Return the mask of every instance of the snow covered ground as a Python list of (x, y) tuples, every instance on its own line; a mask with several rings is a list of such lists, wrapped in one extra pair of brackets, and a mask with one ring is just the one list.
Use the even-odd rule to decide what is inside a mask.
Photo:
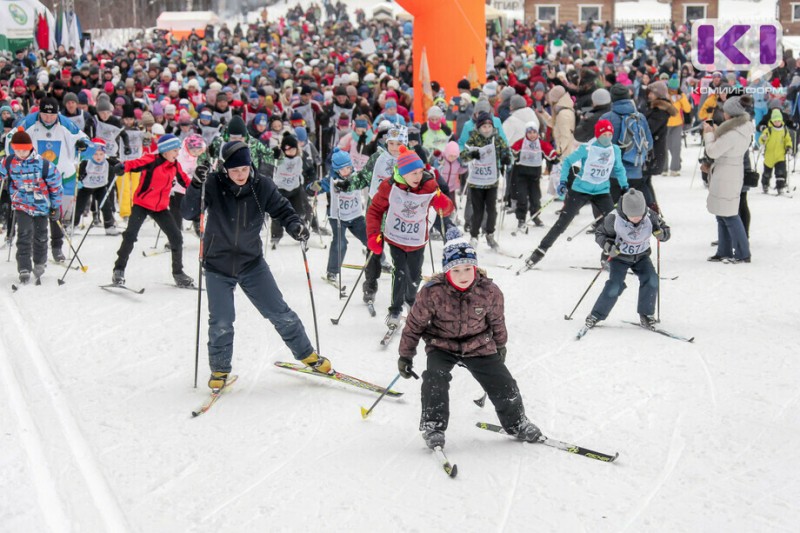
[[(279, 370), (271, 363), (291, 357), (272, 328), (239, 293), (234, 369), (241, 379), (210, 412), (194, 420), (189, 413), (206, 398), (207, 359), (202, 347), (199, 388), (193, 389), (196, 292), (170, 288), (169, 255), (144, 258), (140, 252), (153, 244), (157, 230), (146, 223), (126, 273), (131, 287), (147, 287), (144, 296), (108, 293), (97, 287), (108, 282), (119, 238), (90, 235), (81, 253), (89, 272), (69, 272), (65, 286), (57, 286), (58, 267), (50, 264), (42, 287), (27, 286), (12, 295), (16, 264), (0, 261), (0, 518), (4, 531), (176, 532), (207, 531), (714, 531), (795, 531), (800, 520), (800, 480), (791, 452), (800, 446), (797, 333), (798, 200), (751, 192), (753, 264), (732, 266), (705, 262), (717, 233), (698, 174), (690, 188), (696, 148), (690, 147), (681, 177), (655, 179), (674, 238), (662, 246), (662, 276), (680, 276), (661, 285), (663, 328), (697, 337), (691, 345), (620, 323), (635, 318), (636, 282), (632, 279), (608, 322), (578, 342), (573, 337), (606, 278), (599, 280), (571, 322), (563, 320), (595, 274), (568, 266), (595, 265), (599, 250), (589, 236), (559, 240), (537, 270), (521, 276), (495, 267), (488, 270), (504, 291), (510, 335), (508, 363), (523, 392), (528, 414), (549, 436), (621, 455), (615, 464), (606, 464), (538, 445), (523, 444), (473, 427), (476, 421), (497, 421), (490, 404), (481, 410), (472, 402), (482, 391), (464, 369), (456, 369), (451, 389), (451, 420), (446, 451), (459, 468), (457, 479), (447, 478), (417, 433), (420, 382), (400, 380), (403, 399), (383, 401), (365, 422), (358, 412), (376, 396), (330, 382)], [(321, 348), (339, 370), (384, 385), (396, 375), (397, 339), (387, 351), (379, 348), (390, 278), (382, 277), (376, 318), (370, 318), (357, 293), (338, 327), (328, 321), (341, 310), (335, 290), (321, 281), (328, 252), (312, 248), (309, 253), (319, 321)], [(288, 300), (313, 336), (311, 309), (299, 246), (285, 242), (267, 258)], [(545, 232), (540, 228), (512, 238), (512, 220), (507, 216), (500, 243), (511, 251), (530, 253)], [(185, 260), (188, 272), (196, 275), (197, 240), (187, 231)], [(488, 263), (513, 263), (491, 254), (482, 242), (478, 257)], [(588, 207), (568, 230), (572, 233), (591, 219)], [(346, 262), (362, 262), (361, 247), (351, 246)], [(549, 227), (556, 220), (552, 205), (542, 217)], [(344, 270), (345, 283), (352, 287), (358, 272)], [(438, 267), (442, 243), (433, 243)]]

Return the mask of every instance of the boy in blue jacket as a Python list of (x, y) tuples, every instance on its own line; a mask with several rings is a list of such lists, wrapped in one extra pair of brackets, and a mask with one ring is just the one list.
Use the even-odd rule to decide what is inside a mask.
[[(562, 161), (560, 182), (557, 191), (557, 195), (566, 195), (563, 209), (557, 221), (542, 240), (537, 248), (525, 262), (528, 270), (542, 260), (547, 251), (564, 231), (586, 203), (590, 202), (600, 210), (604, 217), (614, 209), (614, 203), (610, 194), (610, 179), (612, 175), (617, 179), (623, 192), (629, 189), (626, 174), (622, 161), (620, 147), (611, 144), (614, 128), (609, 120), (599, 120), (595, 127), (595, 139), (579, 147)], [(581, 168), (572, 184), (571, 190), (566, 187), (570, 168), (579, 161)]]
[(17, 224), (17, 250), (16, 257), (20, 283), (29, 283), (31, 275), (31, 261), (33, 258), (33, 274), (37, 282), (45, 271), (47, 256), (48, 220), (59, 221), (62, 192), (62, 178), (55, 165), (51, 164), (34, 151), (30, 135), (20, 128), (11, 138), (10, 145), (14, 153), (6, 157), (0, 167), (0, 178), (4, 182), (8, 180), (11, 200)]

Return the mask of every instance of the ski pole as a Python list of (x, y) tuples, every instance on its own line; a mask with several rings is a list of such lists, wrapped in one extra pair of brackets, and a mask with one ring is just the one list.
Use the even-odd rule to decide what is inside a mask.
[(194, 388), (197, 388), (199, 365), (200, 333), (200, 319), (203, 285), (204, 240), (205, 224), (205, 179), (201, 185), (200, 198), (200, 206), (199, 229), (200, 238), (198, 258), (198, 290), (196, 320), (196, 341), (195, 358), (194, 381)]
[[(63, 275), (58, 281), (59, 286), (65, 284), (65, 277), (71, 269), (71, 267), (76, 258), (92, 227), (90, 224), (84, 233), (73, 256), (67, 266)], [(101, 212), (117, 180), (118, 176), (115, 176), (110, 185), (108, 186), (105, 194), (97, 209)], [(85, 272), (87, 270), (81, 269)]]
[(428, 247), (429, 249), (432, 268), (432, 276), (436, 273), (432, 247), (431, 239), (429, 237), (428, 242)]
[(159, 227), (156, 238), (155, 243), (153, 247), (150, 248), (152, 249), (158, 249), (158, 243), (161, 233), (161, 228)]
[(661, 323), (660, 322), (660, 277), (661, 279), (660, 272), (661, 272), (660, 267), (660, 240), (657, 240), (657, 274), (659, 278), (659, 281), (657, 293), (657, 322)]
[(577, 232), (574, 235), (566, 237), (568, 242), (579, 236), (581, 234), (587, 229), (594, 224), (598, 223), (605, 215), (606, 214), (601, 214), (596, 218), (588, 224), (583, 227)]
[(12, 245), (14, 234), (15, 225), (16, 221), (15, 212), (11, 204), (9, 208), (11, 209), (10, 222), (7, 235), (8, 243), (8, 251), (7, 262), (10, 262), (11, 253)]
[(368, 410), (361, 406), (361, 413), (362, 419), (366, 419), (369, 415), (388, 392), (391, 388), (398, 380), (400, 377), (399, 372), (390, 383), (384, 390)]
[[(582, 295), (570, 314), (564, 316), (565, 320), (572, 320), (573, 315), (600, 275), (603, 271), (602, 267), (594, 277), (589, 285)], [(609, 257), (609, 264), (611, 260)]]
[(361, 270), (357, 279), (338, 317), (330, 319), (333, 324), (337, 326), (352, 297), (355, 292), (359, 282), (365, 271), (370, 261), (374, 256), (374, 252), (370, 251), (368, 255), (365, 263)]
[(302, 254), (307, 278), (312, 309), (312, 313), (314, 325), (317, 355), (320, 353), (320, 349), (317, 318), (312, 285), (306, 250), (307, 245), (307, 241), (302, 241), (300, 247)]
[(64, 235), (73, 254), (75, 259), (77, 259), (78, 262), (82, 271), (86, 272), (89, 268), (83, 264), (81, 260), (77, 255), (77, 253), (72, 243), (72, 241), (65, 229), (61, 221), (57, 219), (56, 223), (57, 225)]
[[(338, 219), (337, 224), (337, 263), (339, 266), (337, 278), (338, 278), (338, 283), (339, 299), (343, 298), (341, 295), (342, 289), (342, 274), (341, 270), (342, 258), (341, 248), (342, 240), (342, 235), (341, 231), (342, 227), (342, 221)], [(321, 233), (320, 238), (321, 240)]]
[(530, 218), (532, 220), (539, 216), (547, 206), (549, 206), (556, 198), (557, 197), (553, 196), (540, 206), (539, 210), (534, 213)]

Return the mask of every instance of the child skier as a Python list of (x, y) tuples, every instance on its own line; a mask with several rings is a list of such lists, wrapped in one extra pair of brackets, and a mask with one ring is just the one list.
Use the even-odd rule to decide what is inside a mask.
[[(297, 214), (305, 219), (309, 212), (307, 196), (304, 189), (304, 185), (314, 180), (314, 169), (307, 155), (300, 149), (297, 138), (293, 134), (286, 133), (281, 141), (280, 147), (272, 149), (269, 153), (270, 157), (267, 161), (273, 165), (273, 170), (270, 175), (274, 183), (282, 195), (287, 198)], [(283, 235), (283, 227), (279, 220), (273, 219), (271, 223), (271, 231), (272, 249), (276, 249), (279, 242)]]
[[(543, 259), (546, 252), (555, 242), (586, 203), (590, 202), (600, 210), (604, 216), (613, 210), (614, 204), (610, 194), (610, 180), (612, 176), (617, 179), (624, 194), (628, 188), (626, 172), (622, 162), (620, 147), (611, 143), (614, 132), (611, 122), (603, 119), (598, 121), (595, 127), (595, 139), (585, 144), (581, 145), (564, 159), (561, 166), (561, 176), (557, 192), (559, 196), (566, 195), (563, 209), (557, 221), (541, 241), (538, 247), (526, 261), (526, 267), (531, 268)], [(577, 162), (581, 162), (581, 167), (572, 184), (568, 191), (567, 183), (570, 170)]]
[(491, 113), (480, 112), (475, 121), (475, 129), (471, 132), (464, 149), (461, 153), (461, 160), (469, 162), (470, 173), (467, 181), (472, 213), (470, 224), (471, 243), (473, 247), (477, 247), (479, 233), (485, 212), (487, 216), (486, 233), (486, 241), (492, 249), (497, 249), (498, 245), (494, 238), (495, 227), (497, 216), (497, 198), (498, 186), (501, 168), (510, 165), (512, 161), (510, 152), (506, 143), (495, 130)]
[(20, 283), (29, 283), (32, 269), (37, 281), (43, 274), (46, 268), (47, 254), (48, 220), (59, 221), (62, 192), (61, 176), (56, 167), (34, 151), (30, 135), (20, 128), (13, 134), (9, 143), (14, 155), (6, 156), (0, 168), (0, 179), (4, 183), (8, 181), (11, 200), (17, 227), (17, 250), (16, 257)]
[(141, 172), (141, 178), (133, 198), (133, 207), (127, 227), (123, 233), (123, 240), (118, 252), (118, 257), (113, 267), (112, 284), (125, 285), (124, 272), (131, 252), (137, 239), (139, 231), (147, 216), (152, 217), (168, 239), (172, 256), (172, 272), (174, 281), (178, 287), (189, 287), (193, 285), (193, 279), (182, 271), (182, 250), (183, 240), (181, 232), (169, 212), (169, 199), (174, 180), (179, 180), (186, 186), (190, 181), (177, 161), (181, 143), (174, 135), (166, 134), (158, 139), (158, 155), (146, 155), (138, 159), (119, 164), (114, 168), (117, 175), (134, 172)]
[[(106, 196), (108, 185), (113, 178), (114, 166), (119, 162), (114, 158), (106, 158), (106, 142), (99, 138), (93, 138), (92, 142), (95, 148), (95, 152), (90, 159), (81, 161), (79, 168), (78, 176), (81, 186), (78, 191), (76, 201), (76, 213), (81, 214), (87, 208), (87, 203), (93, 200), (97, 202), (98, 208)], [(106, 201), (102, 206), (101, 212), (106, 235), (113, 236), (119, 235), (119, 230), (115, 227), (115, 223), (112, 202)]]
[[(366, 248), (367, 244), (366, 223), (363, 209), (360, 190), (344, 191), (339, 190), (340, 186), (347, 186), (346, 180), (354, 171), (353, 163), (349, 153), (337, 147), (333, 151), (331, 159), (331, 176), (322, 180), (321, 185), (323, 191), (330, 192), (329, 217), (333, 238), (329, 253), (329, 257), (326, 277), (329, 282), (335, 283), (348, 247), (346, 233), (348, 229)], [(366, 294), (368, 287), (377, 286), (377, 280), (381, 275), (380, 258), (372, 256), (366, 267), (363, 289)]]
[(505, 365), (507, 334), (504, 312), (504, 297), (500, 288), (479, 269), (476, 251), (460, 234), (458, 227), (447, 230), (447, 241), (444, 248), (443, 273), (436, 274), (421, 290), (410, 312), (400, 340), (398, 370), (404, 378), (412, 377), (413, 361), (420, 338), (426, 339), (427, 368), (422, 375), (422, 404), (420, 429), (428, 448), (444, 447), (449, 417), (449, 384), (453, 367), (458, 364), (467, 368), (486, 392), (505, 431), (524, 441), (535, 442), (541, 438), (541, 430), (526, 418), (521, 395), (516, 382)]
[[(198, 134), (193, 134), (184, 139), (177, 160), (184, 172), (188, 176), (192, 176), (198, 164), (198, 159), (205, 151), (207, 146), (202, 136)], [(183, 219), (181, 215), (181, 204), (185, 194), (186, 188), (177, 179), (171, 191), (171, 196), (169, 205), (169, 209), (179, 229), (183, 229)]]
[(440, 191), (432, 174), (424, 171), (424, 164), (415, 152), (401, 145), (392, 177), (381, 183), (367, 211), (368, 248), (378, 257), (383, 253), (384, 238), (388, 242), (394, 266), (393, 273), (392, 300), (386, 322), (390, 329), (396, 329), (400, 322), (403, 303), (413, 306), (420, 280), (425, 248), (428, 238), (428, 211), (431, 206), (443, 216), (447, 216), (455, 209), (449, 198)]
[[(231, 370), (234, 333), (234, 289), (238, 284), (248, 298), (264, 317), (270, 320), (296, 359), (322, 373), (332, 373), (330, 361), (315, 351), (298, 316), (286, 303), (264, 258), (260, 232), (265, 214), (280, 222), (292, 238), (298, 241), (306, 241), (310, 234), (301, 219), (270, 179), (258, 175), (252, 167), (250, 152), (247, 142), (237, 141), (224, 144), (220, 152), (222, 164), (220, 170), (209, 173), (209, 165), (198, 165), (181, 207), (184, 219), (193, 220), (199, 217), (202, 209), (208, 208), (208, 224), (205, 229), (203, 262), (205, 271), (209, 313), (208, 349), (211, 374), (208, 384), (211, 389), (219, 389), (224, 386)], [(205, 206), (200, 205), (201, 189), (205, 181)]]
[(792, 141), (789, 129), (785, 126), (781, 112), (774, 108), (771, 113), (769, 124), (762, 132), (758, 142), (765, 147), (764, 158), (764, 166), (762, 180), (762, 189), (765, 194), (769, 191), (770, 180), (774, 169), (776, 180), (777, 193), (781, 195), (786, 184), (787, 168), (785, 158), (792, 150)]
[(516, 217), (518, 221), (518, 230), (523, 232), (526, 228), (526, 211), (535, 216), (532, 220), (537, 227), (543, 225), (537, 214), (541, 207), (541, 193), (540, 182), (543, 158), (552, 161), (558, 156), (550, 143), (539, 139), (538, 124), (534, 122), (528, 122), (525, 127), (525, 136), (512, 145), (512, 150), (515, 160), (512, 176), (516, 183), (515, 189), (517, 193)]
[(609, 258), (609, 278), (585, 323), (587, 328), (592, 328), (599, 322), (607, 318), (625, 287), (624, 281), (628, 270), (632, 270), (639, 278), (638, 312), (642, 326), (652, 330), (656, 323), (654, 315), (659, 284), (659, 279), (650, 257), (650, 235), (655, 236), (657, 240), (664, 242), (670, 239), (670, 229), (656, 213), (647, 207), (644, 194), (635, 189), (630, 189), (621, 197), (620, 206), (617, 210), (608, 214), (595, 230), (595, 239)]

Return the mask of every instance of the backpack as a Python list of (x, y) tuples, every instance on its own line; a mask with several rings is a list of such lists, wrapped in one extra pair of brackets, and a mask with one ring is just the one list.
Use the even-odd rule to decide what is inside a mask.
[(619, 140), (619, 146), (621, 150), (623, 162), (636, 167), (641, 167), (645, 160), (650, 147), (649, 147), (644, 127), (642, 123), (644, 119), (640, 113), (636, 112), (624, 117), (622, 121), (622, 134)]

